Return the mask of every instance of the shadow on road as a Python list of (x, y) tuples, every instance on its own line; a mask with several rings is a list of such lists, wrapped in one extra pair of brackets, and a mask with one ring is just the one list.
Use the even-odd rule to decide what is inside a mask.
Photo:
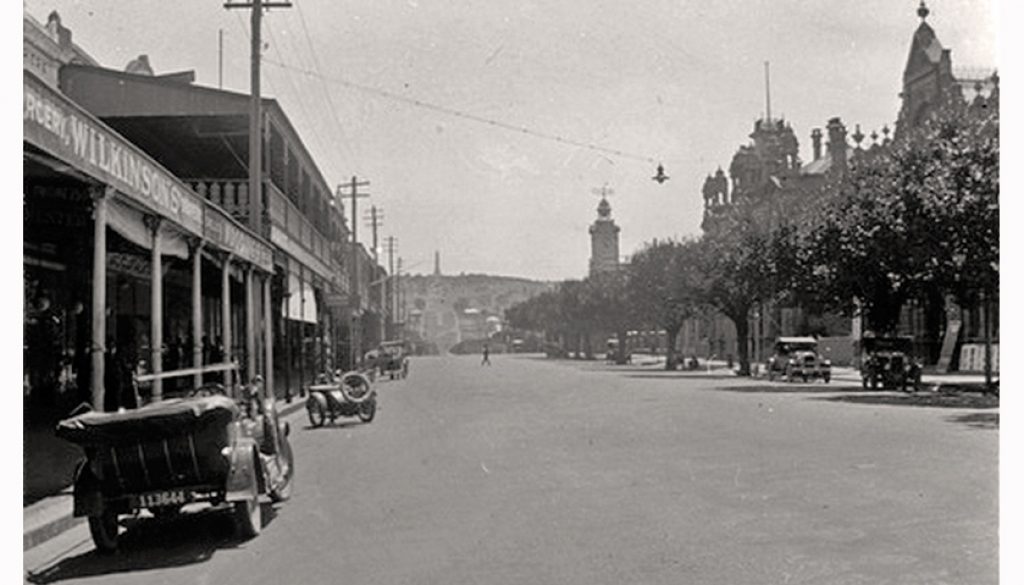
[(857, 395), (841, 395), (818, 398), (822, 400), (860, 404), (869, 404), (901, 406), (986, 409), (999, 408), (999, 400), (996, 396), (973, 393), (919, 392), (913, 393), (893, 393), (873, 393)]
[(356, 419), (346, 420), (338, 422), (328, 422), (321, 426), (317, 427), (308, 424), (303, 427), (303, 430), (308, 430), (312, 431), (349, 428), (360, 427), (366, 426), (369, 423), (364, 423)]
[(744, 393), (765, 393), (788, 394), (792, 393), (835, 394), (845, 392), (871, 392), (871, 390), (864, 390), (861, 385), (834, 383), (827, 384), (821, 383), (789, 383), (782, 382), (764, 384), (717, 387), (713, 389)]
[(950, 422), (961, 423), (973, 428), (985, 430), (998, 430), (999, 426), (999, 413), (982, 412), (949, 417), (948, 419)]
[[(125, 521), (126, 528), (120, 534), (118, 551), (113, 554), (101, 554), (94, 550), (63, 559), (56, 564), (27, 573), (27, 581), (34, 584), (49, 584), (71, 579), (183, 566), (204, 562), (210, 559), (218, 549), (236, 548), (245, 542), (236, 536), (234, 524), (228, 510), (207, 508), (194, 512), (185, 513), (176, 518), (165, 520), (145, 519), (129, 519)], [(274, 520), (277, 512), (273, 504), (263, 503), (261, 509), (263, 527)]]

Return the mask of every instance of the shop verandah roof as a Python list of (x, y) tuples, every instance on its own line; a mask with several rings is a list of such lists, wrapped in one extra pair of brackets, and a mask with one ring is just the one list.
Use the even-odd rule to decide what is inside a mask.
[[(200, 86), (188, 82), (191, 77), (179, 75), (153, 76), (133, 74), (94, 66), (70, 65), (61, 69), (60, 84), (63, 92), (158, 159), (181, 178), (246, 179), (247, 173), (250, 99), (248, 94)], [(264, 167), (273, 182), (286, 194), (299, 186), (290, 184), (297, 178), (280, 176), (294, 171), (283, 168), (285, 158), (298, 158), (301, 169), (297, 174), (299, 181), (304, 172), (310, 178), (310, 191), (320, 191), (325, 198), (330, 198), (332, 190), (279, 103), (274, 98), (261, 98), (268, 129), (264, 138)]]

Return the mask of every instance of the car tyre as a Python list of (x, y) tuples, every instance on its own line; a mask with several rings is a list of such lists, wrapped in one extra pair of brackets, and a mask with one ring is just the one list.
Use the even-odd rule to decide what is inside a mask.
[(91, 536), (98, 552), (105, 554), (111, 554), (117, 550), (119, 529), (118, 516), (115, 512), (105, 511), (100, 515), (87, 517)]
[(358, 405), (357, 415), (360, 421), (364, 423), (371, 423), (375, 416), (376, 406), (376, 399), (372, 399)]
[(262, 517), (261, 508), (257, 491), (254, 489), (252, 497), (246, 500), (234, 502), (233, 507), (234, 517), (236, 528), (238, 535), (244, 539), (249, 539), (255, 537), (260, 533), (262, 526)]
[(320, 427), (324, 425), (328, 416), (328, 409), (326, 400), (323, 395), (318, 393), (311, 393), (306, 402), (307, 413), (310, 422), (313, 427)]
[(826, 384), (830, 383), (831, 377), (831, 376), (830, 372), (825, 372), (823, 375), (823, 380)]
[(276, 503), (285, 501), (290, 499), (292, 489), (294, 473), (294, 455), (290, 443), (287, 438), (282, 437), (278, 462), (280, 467), (284, 467), (283, 476), (281, 483), (269, 492), (270, 499)]

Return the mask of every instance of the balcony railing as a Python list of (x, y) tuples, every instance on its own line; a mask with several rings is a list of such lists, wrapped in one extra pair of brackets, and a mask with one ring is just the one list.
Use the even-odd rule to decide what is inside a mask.
[[(327, 265), (332, 265), (332, 249), (328, 240), (272, 182), (266, 181), (265, 185), (269, 201), (269, 218), (271, 223), (286, 233), (300, 246)], [(196, 193), (221, 207), (237, 220), (248, 226), (249, 210), (249, 198), (248, 181), (244, 179), (193, 178), (184, 180)], [(269, 237), (269, 225), (265, 225), (264, 237)]]

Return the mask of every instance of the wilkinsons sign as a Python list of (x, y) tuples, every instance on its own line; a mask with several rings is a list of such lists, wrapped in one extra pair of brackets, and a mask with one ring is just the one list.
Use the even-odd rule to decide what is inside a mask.
[(24, 140), (75, 166), (80, 170), (113, 187), (130, 198), (170, 219), (198, 236), (204, 233), (202, 200), (193, 191), (151, 160), (136, 147), (87, 114), (74, 104), (26, 72), (24, 78)]

